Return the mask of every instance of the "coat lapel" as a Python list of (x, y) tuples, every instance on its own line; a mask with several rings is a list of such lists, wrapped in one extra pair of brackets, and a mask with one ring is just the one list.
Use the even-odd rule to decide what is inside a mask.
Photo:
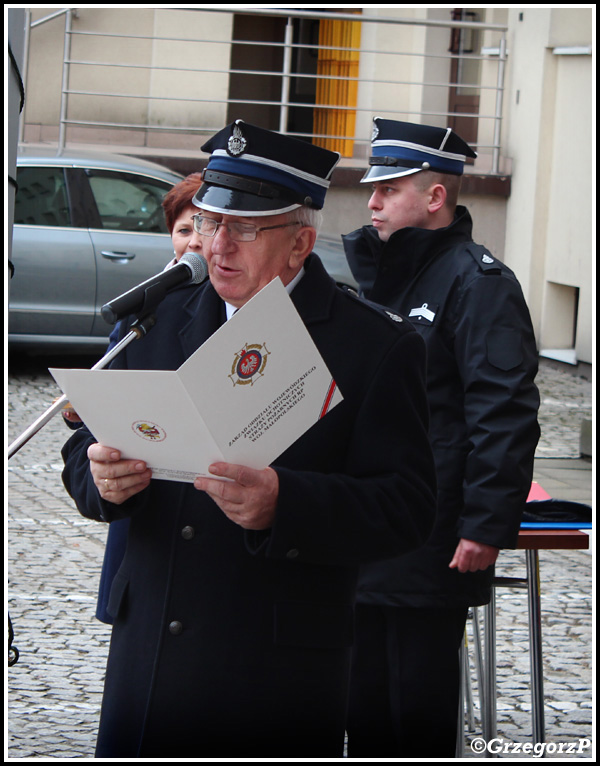
[(305, 263), (305, 274), (291, 293), (291, 299), (302, 319), (307, 326), (315, 323), (328, 321), (331, 313), (333, 299), (335, 294), (336, 287), (335, 283), (327, 273), (320, 259), (315, 254), (311, 254)]
[(192, 355), (225, 321), (225, 308), (222, 300), (208, 281), (195, 292), (183, 307), (184, 319), (182, 326), (178, 334), (185, 360)]

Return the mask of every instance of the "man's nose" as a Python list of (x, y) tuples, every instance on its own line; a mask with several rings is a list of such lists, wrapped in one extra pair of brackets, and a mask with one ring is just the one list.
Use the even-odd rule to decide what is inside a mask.
[(368, 203), (368, 209), (375, 210), (381, 208), (380, 198), (377, 189), (373, 190), (373, 191)]
[(227, 225), (223, 224), (219, 225), (215, 234), (211, 239), (211, 249), (213, 252), (222, 253), (227, 252), (235, 248), (235, 242), (231, 237), (228, 230)]

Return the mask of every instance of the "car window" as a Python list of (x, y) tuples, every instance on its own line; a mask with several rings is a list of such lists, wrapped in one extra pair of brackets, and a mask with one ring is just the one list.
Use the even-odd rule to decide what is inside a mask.
[(15, 201), (14, 222), (20, 224), (60, 227), (71, 225), (71, 220), (66, 189), (64, 169), (57, 167), (20, 167), (17, 171), (17, 182), (18, 186)]
[(96, 203), (103, 228), (133, 232), (168, 233), (161, 204), (164, 196), (172, 185), (167, 182), (149, 178), (131, 173), (97, 170), (86, 170)]

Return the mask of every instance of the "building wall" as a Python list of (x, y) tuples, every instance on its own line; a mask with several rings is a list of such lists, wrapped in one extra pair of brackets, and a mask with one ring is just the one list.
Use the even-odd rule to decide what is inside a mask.
[[(554, 136), (552, 151), (547, 223), (547, 247), (545, 257), (545, 274), (546, 288), (543, 298), (541, 348), (572, 348), (573, 336), (568, 330), (574, 321), (575, 348), (579, 360), (591, 362), (592, 334), (591, 316), (594, 286), (590, 271), (592, 252), (592, 229), (595, 212), (592, 208), (594, 193), (591, 174), (592, 160), (591, 150), (593, 139), (592, 130), (593, 120), (591, 99), (581, 99), (581, 93), (590, 93), (592, 89), (592, 74), (590, 57), (576, 56), (558, 56), (555, 61), (556, 105), (553, 128)], [(556, 285), (563, 287), (557, 291), (552, 287)], [(556, 326), (558, 316), (562, 321)]]
[[(205, 126), (216, 131), (226, 123), (228, 83), (232, 15), (225, 13), (192, 12), (174, 9), (106, 8), (81, 6), (74, 10), (72, 28), (75, 33), (98, 32), (109, 36), (71, 34), (70, 55), (71, 60), (133, 65), (131, 67), (75, 65), (70, 68), (68, 86), (70, 90), (104, 92), (119, 95), (101, 96), (69, 95), (69, 119), (142, 125)], [(64, 15), (31, 29), (24, 139), (30, 142), (57, 141), (63, 69), (65, 19)], [(162, 131), (149, 131), (145, 134), (135, 130), (69, 126), (70, 139), (103, 144), (184, 148), (197, 148), (201, 142), (194, 131), (172, 135)], [(30, 12), (33, 23), (60, 9), (34, 8)]]
[[(526, 8), (509, 11), (509, 75), (507, 79), (505, 147), (512, 160), (511, 194), (507, 205), (506, 261), (519, 276), (528, 300), (541, 352), (550, 356), (592, 363), (593, 246), (592, 175), (592, 57), (588, 55), (558, 55), (552, 51), (556, 46), (590, 45), (593, 26), (591, 9)], [(557, 353), (574, 349), (575, 355)]]
[[(360, 80), (358, 94), (357, 134), (370, 136), (373, 116), (405, 120), (414, 107), (420, 112), (421, 87), (406, 84), (422, 80), (422, 59), (409, 54), (422, 51), (423, 28), (404, 25), (364, 23), (361, 33), (361, 54), (359, 68)], [(416, 8), (392, 8), (388, 7), (374, 8), (368, 5), (362, 12), (372, 17), (401, 18), (423, 18), (427, 10)], [(390, 111), (380, 110), (381, 103), (389, 105)], [(362, 158), (366, 157), (366, 147), (362, 146)], [(396, 83), (389, 82), (395, 78), (400, 81)], [(396, 55), (400, 50), (404, 55)]]
[[(508, 180), (503, 197), (495, 192), (464, 193), (459, 200), (470, 208), (475, 222), (474, 236), (517, 273), (529, 305), (540, 349), (545, 353), (575, 349), (572, 359), (591, 363), (593, 352), (593, 187), (592, 153), (593, 97), (592, 56), (556, 55), (556, 46), (591, 45), (595, 15), (592, 8), (513, 7), (477, 9), (481, 21), (508, 24), (508, 56), (502, 107), (502, 155), (499, 170)], [(165, 8), (78, 7), (72, 28), (144, 36), (149, 39), (73, 36), (71, 58), (134, 63), (140, 68), (74, 67), (69, 85), (73, 89), (113, 91), (142, 98), (69, 96), (70, 115), (85, 120), (203, 126), (210, 135), (226, 124), (229, 63), (232, 15)], [(424, 80), (447, 82), (449, 30), (419, 26), (364, 23), (362, 28), (356, 136), (370, 136), (373, 115), (445, 125), (445, 118), (430, 114), (447, 110), (447, 89), (421, 85)], [(26, 86), (25, 141), (57, 141), (64, 41), (64, 16), (32, 30)], [(69, 128), (69, 140), (146, 153), (148, 157), (186, 156), (190, 170), (201, 167), (203, 135), (192, 130), (179, 133), (111, 129)], [(369, 222), (368, 191), (357, 183), (369, 152), (367, 144), (355, 141), (355, 158), (346, 161), (356, 169), (351, 183), (332, 184), (323, 231), (333, 237)], [(491, 148), (495, 130), (496, 91), (481, 91), (478, 160), (469, 171), (485, 181), (492, 165)], [(365, 6), (364, 15), (418, 20), (447, 18), (448, 8)], [(496, 86), (497, 58), (491, 54), (478, 65), (482, 86)], [(480, 34), (480, 46), (498, 47), (501, 33), (490, 29)], [(145, 69), (146, 65), (212, 70), (204, 72)], [(60, 9), (33, 8), (33, 21)], [(441, 54), (440, 58), (424, 59), (423, 52)], [(397, 79), (403, 83), (374, 82)]]
[[(224, 101), (227, 95), (229, 77), (226, 71), (229, 67), (231, 48), (229, 44), (201, 42), (195, 40), (219, 41), (230, 40), (232, 35), (232, 16), (228, 14), (157, 9), (152, 12), (154, 17), (153, 32), (155, 39), (152, 52), (152, 65), (158, 67), (186, 66), (191, 70), (214, 69), (212, 73), (193, 71), (174, 73), (171, 68), (153, 70), (150, 91), (153, 98), (149, 103), (148, 118), (152, 124), (173, 126), (202, 125), (214, 127), (216, 133), (226, 123), (227, 105)], [(149, 145), (164, 146), (165, 133), (152, 132), (148, 140)], [(161, 37), (180, 38), (176, 43), (160, 40)], [(185, 100), (169, 100), (180, 97)]]
[[(60, 116), (60, 101), (65, 21), (62, 15), (30, 31), (29, 56), (24, 70), (26, 97), (24, 115), (28, 128), (25, 138), (31, 141), (40, 140), (43, 136), (52, 136), (55, 141), (58, 135), (58, 123)], [(32, 23), (61, 9), (57, 8), (30, 9)]]

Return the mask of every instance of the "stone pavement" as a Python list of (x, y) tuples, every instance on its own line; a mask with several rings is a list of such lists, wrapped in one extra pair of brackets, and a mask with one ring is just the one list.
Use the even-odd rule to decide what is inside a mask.
[[(6, 474), (8, 605), (20, 658), (7, 672), (7, 729), (5, 759), (92, 759), (110, 630), (93, 616), (106, 532), (104, 525), (81, 518), (62, 486), (60, 449), (69, 434), (58, 415), (10, 460)], [(541, 551), (541, 571), (547, 742), (572, 744), (592, 737), (592, 551)], [(591, 418), (592, 383), (542, 364), (538, 382), (542, 397), (540, 417), (542, 436), (536, 458), (536, 479), (554, 496), (592, 503), (592, 462), (579, 459), (579, 433), (581, 417)], [(505, 589), (497, 592), (498, 735), (502, 743), (528, 743), (531, 737), (527, 604), (524, 591)], [(48, 366), (92, 366), (90, 359), (34, 359), (10, 358), (8, 374), (8, 443), (12, 442), (46, 409), (59, 392), (47, 370)], [(525, 555), (517, 550), (502, 552), (497, 574), (523, 577)], [(465, 758), (475, 758), (469, 743), (480, 734), (479, 708), (475, 697), (475, 730), (466, 734)], [(588, 749), (574, 754), (547, 753), (547, 758), (587, 758), (593, 755)]]

